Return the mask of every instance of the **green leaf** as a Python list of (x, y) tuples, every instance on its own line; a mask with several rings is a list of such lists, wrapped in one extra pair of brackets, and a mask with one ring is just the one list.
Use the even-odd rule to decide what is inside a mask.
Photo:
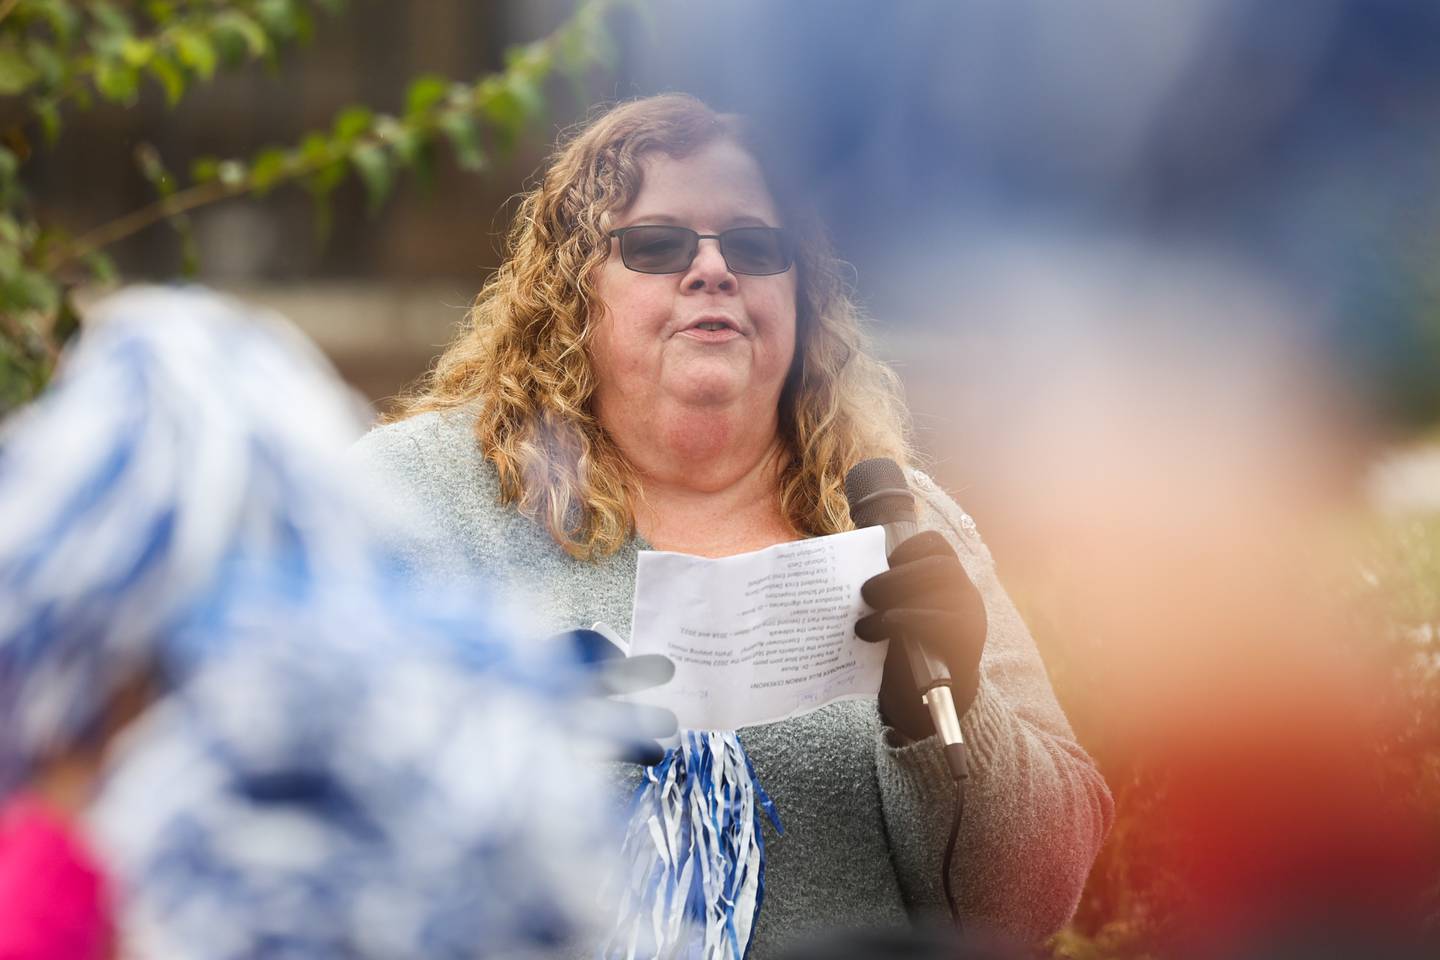
[(559, 68), (568, 75), (573, 76), (581, 75), (589, 69), (592, 63), (585, 34), (572, 25), (562, 30), (556, 41), (555, 46), (559, 61)]
[(133, 37), (126, 37), (120, 42), (119, 49), (120, 57), (129, 66), (139, 68), (143, 67), (148, 63), (155, 53), (155, 44), (149, 40), (138, 39)]
[(313, 22), (305, 8), (293, 0), (260, 0), (256, 7), (256, 16), (269, 34), (287, 40), (299, 39), (306, 40), (313, 29)]
[(486, 158), (480, 144), (479, 128), (472, 116), (464, 110), (449, 110), (440, 118), (439, 125), (450, 141), (455, 153), (458, 165), (465, 170), (474, 171), (482, 169), (486, 163)]
[(66, 77), (67, 69), (66, 62), (50, 43), (32, 38), (26, 44), (26, 54), (31, 64), (35, 69), (43, 86), (48, 89), (53, 89), (61, 85)]
[(108, 285), (115, 283), (118, 279), (118, 270), (112, 258), (99, 250), (86, 256), (84, 262), (91, 272), (92, 278), (97, 284)]
[(494, 126), (502, 149), (507, 150), (512, 148), (518, 139), (526, 118), (523, 104), (507, 86), (495, 86), (483, 100), (483, 108), (486, 116)]
[[(0, 245), (0, 286), (7, 282), (10, 277), (22, 268), (22, 258), (20, 249), (16, 246), (8, 245)], [(5, 307), (4, 302), (0, 300), (0, 307)]]
[(68, 233), (60, 228), (50, 226), (42, 227), (38, 222), (22, 223), (22, 229), (25, 233), (24, 241), (29, 250), (29, 256), (34, 263), (43, 263), (51, 251), (65, 247), (70, 241)]
[(0, 297), (9, 308), (17, 311), (32, 310), (46, 314), (53, 312), (59, 304), (59, 287), (48, 275), (42, 272), (22, 267), (5, 278)]
[(264, 31), (256, 21), (240, 11), (231, 9), (223, 12), (216, 16), (212, 23), (214, 31), (218, 34), (232, 34), (242, 40), (251, 57), (261, 57), (269, 50), (270, 42)]
[(346, 168), (343, 162), (335, 162), (327, 165), (319, 171), (306, 179), (306, 186), (312, 196), (315, 219), (315, 234), (317, 243), (324, 244), (330, 235), (333, 219), (333, 214), (330, 198), (336, 185), (344, 178)]
[(194, 161), (191, 167), (191, 176), (193, 181), (197, 183), (209, 182), (218, 178), (220, 160), (212, 156), (203, 156)]
[(146, 13), (150, 20), (159, 25), (163, 25), (175, 18), (175, 4), (166, 0), (149, 0), (145, 4)]
[(380, 210), (393, 185), (394, 173), (390, 157), (383, 147), (373, 144), (367, 144), (356, 148), (349, 156), (366, 189), (369, 215), (373, 216)]
[(58, 305), (58, 310), (50, 330), (50, 339), (57, 346), (63, 346), (71, 340), (80, 328), (80, 316), (72, 304), (69, 296), (62, 295)]
[(425, 114), (436, 104), (445, 98), (450, 88), (450, 83), (446, 78), (432, 73), (415, 78), (409, 85), (406, 100), (406, 116), (412, 118)]
[(172, 107), (182, 98), (185, 91), (186, 82), (184, 74), (174, 62), (167, 57), (160, 55), (154, 57), (149, 64), (149, 71), (160, 83), (165, 92), (167, 104)]
[(15, 201), (20, 193), (17, 178), (20, 162), (15, 153), (8, 148), (0, 147), (0, 203), (7, 207)]
[(506, 88), (514, 98), (527, 118), (540, 114), (544, 108), (544, 97), (534, 77), (525, 73), (518, 72), (507, 75)]
[(181, 247), (181, 274), (188, 279), (192, 279), (198, 275), (200, 264), (200, 252), (188, 217), (182, 215), (171, 219), (172, 226), (179, 232)]
[(341, 111), (334, 122), (333, 131), (336, 139), (347, 145), (370, 130), (374, 120), (374, 115), (370, 109), (361, 105), (352, 105)]
[(89, 4), (89, 13), (105, 32), (122, 37), (127, 37), (133, 34), (133, 28), (129, 15), (111, 3), (104, 0), (98, 0)]
[(259, 0), (255, 7), (256, 15), (264, 26), (274, 28), (278, 32), (286, 26), (292, 19), (297, 6), (293, 0)]
[(272, 147), (261, 151), (252, 160), (250, 170), (250, 185), (257, 195), (264, 196), (283, 176), (291, 162), (290, 154), (282, 148)]
[(12, 95), (20, 93), (40, 78), (39, 72), (11, 38), (7, 38), (0, 46), (0, 95)]
[(618, 59), (618, 48), (607, 30), (602, 11), (596, 4), (581, 9), (570, 23), (564, 27), (555, 45), (560, 58), (560, 67), (573, 76), (581, 73), (597, 63), (613, 71)]
[(309, 181), (310, 188), (314, 191), (325, 193), (329, 193), (344, 180), (347, 168), (342, 159), (327, 164), (310, 176)]
[(212, 77), (217, 66), (218, 56), (214, 46), (208, 37), (198, 31), (188, 28), (178, 28), (173, 31), (172, 37), (181, 63), (207, 80)]
[(427, 138), (412, 129), (401, 126), (391, 135), (385, 138), (398, 161), (403, 165), (408, 167), (413, 166), (419, 162), (427, 143)]
[(502, 57), (505, 73), (521, 69), (533, 53), (534, 44), (527, 44), (507, 47), (503, 52)]
[(97, 63), (94, 81), (97, 92), (107, 100), (128, 104), (133, 103), (138, 93), (139, 73), (135, 68), (116, 60), (105, 59)]
[(152, 143), (142, 142), (134, 149), (138, 168), (147, 181), (153, 184), (165, 176), (165, 169), (158, 152)]
[(298, 7), (295, 14), (293, 24), (293, 38), (302, 44), (310, 42), (313, 38), (315, 29), (313, 16), (309, 10), (304, 7)]
[(502, 148), (508, 150), (513, 148), (527, 124), (541, 112), (544, 106), (543, 95), (531, 77), (519, 72), (508, 74), (495, 86), (488, 88), (483, 107), (487, 116), (495, 126)]
[(174, 178), (166, 168), (158, 151), (153, 144), (142, 142), (135, 148), (135, 157), (140, 171), (147, 181), (154, 186), (159, 196), (163, 198), (172, 195), (177, 187)]
[(42, 391), (48, 373), (43, 362), (26, 355), (19, 345), (11, 343), (8, 339), (0, 337), (0, 418), (3, 418), (30, 401)]
[(58, 108), (54, 102), (50, 100), (37, 101), (33, 106), (47, 143), (53, 145), (58, 138), (61, 126), (60, 115)]
[(383, 116), (377, 118), (375, 133), (388, 148), (393, 158), (392, 166), (412, 169), (420, 178), (423, 186), (429, 186), (431, 152), (429, 134), (416, 127), (402, 123), (393, 117)]
[(299, 148), (303, 162), (308, 165), (319, 163), (331, 154), (329, 139), (322, 133), (310, 133), (302, 141)]
[(57, 41), (61, 47), (68, 47), (81, 21), (80, 15), (67, 0), (30, 0), (27, 6), (34, 15), (45, 20), (54, 34)]
[(433, 141), (427, 138), (415, 137), (414, 141), (415, 145), (409, 152), (399, 158), (401, 162), (413, 175), (416, 181), (428, 198), (432, 195), (435, 182), (435, 147)]

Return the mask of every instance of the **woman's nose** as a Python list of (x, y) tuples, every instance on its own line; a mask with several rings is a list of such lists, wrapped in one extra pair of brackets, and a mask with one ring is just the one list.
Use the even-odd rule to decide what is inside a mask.
[(685, 289), (698, 292), (708, 289), (727, 291), (734, 289), (736, 281), (721, 253), (718, 239), (705, 238), (699, 241), (698, 249), (685, 278)]

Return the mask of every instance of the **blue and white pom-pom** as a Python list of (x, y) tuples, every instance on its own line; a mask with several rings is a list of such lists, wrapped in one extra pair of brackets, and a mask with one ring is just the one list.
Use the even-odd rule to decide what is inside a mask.
[(401, 521), (345, 475), (343, 456), (364, 425), (363, 408), (306, 341), (278, 319), (200, 290), (139, 289), (100, 304), (56, 382), (0, 432), (0, 798), (25, 780), (36, 762), (84, 744), (114, 693), (138, 677), (155, 681), (163, 697), (109, 746), (108, 775), (88, 824), (119, 892), (116, 913), (135, 956), (236, 958), (459, 958), (547, 954), (571, 936), (592, 942), (593, 874), (613, 825), (595, 810), (596, 785), (578, 755), (583, 725), (566, 712), (581, 679), (567, 663), (538, 662), (495, 616), (483, 590), (421, 591), (403, 574)]
[(309, 589), (318, 570), (330, 577), (374, 579), (391, 561), (357, 496), (335, 478), (337, 462), (364, 427), (363, 404), (342, 385), (313, 346), (280, 319), (203, 291), (141, 288), (122, 292), (98, 305), (49, 390), (6, 420), (0, 435), (0, 795), (19, 781), (35, 757), (54, 754), (84, 737), (110, 695), (141, 671), (172, 666), (164, 640), (200, 598), (213, 597), (236, 568), (271, 570), (296, 595)]
[(461, 670), (447, 651), (446, 627), (394, 618), (382, 603), (333, 591), (330, 602), (256, 611), (182, 685), (144, 715), (127, 734), (88, 820), (93, 839), (122, 886), (121, 914), (134, 956), (240, 960), (301, 957), (311, 960), (471, 960), (475, 958), (549, 956), (564, 943), (591, 942), (597, 920), (593, 891), (602, 874), (610, 821), (596, 814), (594, 770), (573, 759), (574, 732), (556, 719), (563, 706), (512, 680), (497, 649), (495, 670)]
[(748, 951), (752, 930), (764, 897), (765, 852), (762, 825), (762, 812), (778, 833), (783, 832), (775, 806), (761, 785), (735, 731), (682, 731), (680, 744), (668, 752), (663, 761), (646, 771), (646, 779), (636, 793), (622, 851), (618, 888), (620, 920), (603, 953), (606, 958), (668, 957), (741, 960)]

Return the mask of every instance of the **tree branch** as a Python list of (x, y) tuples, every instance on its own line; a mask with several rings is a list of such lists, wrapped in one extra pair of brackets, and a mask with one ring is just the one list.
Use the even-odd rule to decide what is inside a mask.
[[(255, 191), (257, 187), (248, 174), (242, 180), (228, 184), (214, 181), (192, 186), (97, 227), (53, 251), (45, 259), (42, 269), (53, 272), (157, 223), (210, 203)], [(357, 148), (369, 145), (383, 145), (385, 141), (373, 132), (358, 138), (339, 155), (329, 152), (308, 161), (294, 161), (264, 186), (267, 191), (316, 172), (333, 163), (342, 162)], [(596, 16), (612, 4), (613, 0), (589, 0), (571, 20), (547, 37), (537, 42), (536, 47), (554, 49), (562, 33), (586, 13)]]
[[(256, 189), (248, 177), (227, 185), (217, 180), (189, 187), (95, 228), (56, 250), (46, 259), (43, 269), (53, 272), (157, 223), (211, 203), (252, 192)], [(276, 178), (267, 189), (301, 178), (343, 158), (333, 156), (328, 153), (310, 162), (295, 163)], [(380, 141), (372, 135), (356, 142)]]
[(47, 257), (42, 269), (52, 272), (157, 223), (198, 207), (247, 192), (250, 188), (246, 181), (231, 185), (214, 182), (205, 183), (181, 191), (102, 225), (84, 234)]

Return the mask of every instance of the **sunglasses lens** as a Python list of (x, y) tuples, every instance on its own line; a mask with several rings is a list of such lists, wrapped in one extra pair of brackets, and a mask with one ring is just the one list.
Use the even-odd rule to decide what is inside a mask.
[[(662, 225), (646, 225), (627, 228), (619, 233), (623, 263), (628, 269), (640, 272), (662, 274), (683, 272), (688, 269), (698, 251), (699, 235), (685, 227)], [(767, 227), (742, 227), (726, 231), (719, 236), (720, 250), (728, 268), (734, 273), (749, 275), (768, 275), (782, 273), (791, 266), (792, 254), (786, 235), (780, 229)]]
[(670, 273), (684, 271), (694, 257), (695, 234), (685, 228), (657, 225), (632, 228), (621, 234), (621, 252), (623, 261), (628, 268), (639, 272)]
[(790, 266), (790, 253), (783, 233), (778, 229), (766, 227), (734, 228), (721, 235), (722, 252), (731, 270), (737, 273), (756, 275), (765, 275), (783, 272)]

